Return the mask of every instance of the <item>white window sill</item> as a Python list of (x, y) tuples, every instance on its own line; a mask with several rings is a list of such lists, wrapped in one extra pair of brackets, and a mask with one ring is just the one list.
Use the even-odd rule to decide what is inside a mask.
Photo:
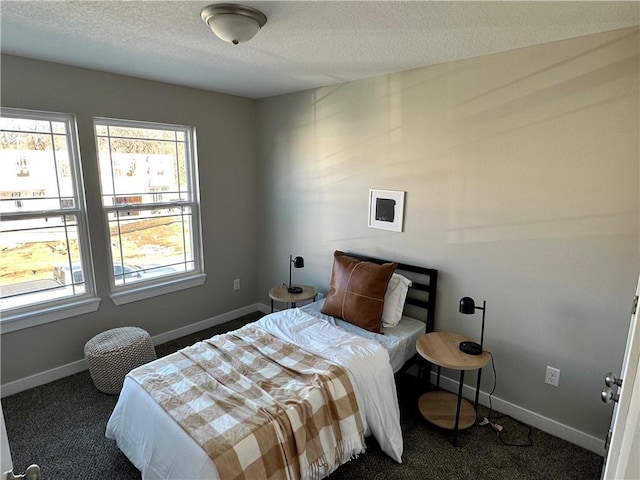
[(169, 280), (159, 283), (129, 287), (125, 290), (117, 291), (110, 296), (115, 305), (121, 305), (150, 298), (202, 285), (206, 279), (206, 274), (197, 274)]
[(94, 312), (98, 310), (101, 299), (96, 297), (89, 297), (75, 300), (59, 305), (43, 307), (38, 310), (32, 310), (15, 313), (3, 314), (0, 324), (0, 333), (3, 334), (71, 317)]

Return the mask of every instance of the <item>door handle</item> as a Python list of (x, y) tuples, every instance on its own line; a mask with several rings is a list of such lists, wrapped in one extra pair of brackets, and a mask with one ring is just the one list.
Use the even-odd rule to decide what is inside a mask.
[(605, 376), (605, 384), (607, 387), (611, 387), (615, 385), (617, 386), (621, 386), (622, 384), (622, 380), (621, 378), (617, 378), (615, 374), (612, 372), (608, 372)]
[(604, 403), (609, 403), (613, 401), (617, 403), (619, 400), (619, 395), (618, 393), (614, 393), (612, 389), (609, 387), (607, 387), (602, 390), (601, 394), (601, 398)]

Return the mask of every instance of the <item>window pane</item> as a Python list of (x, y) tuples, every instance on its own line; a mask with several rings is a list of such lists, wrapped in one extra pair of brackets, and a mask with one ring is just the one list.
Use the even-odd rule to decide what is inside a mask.
[[(101, 175), (101, 183), (103, 195), (103, 202), (104, 206), (123, 204), (142, 204), (154, 202), (165, 202), (185, 199), (186, 195), (180, 195), (178, 182), (183, 181), (184, 173), (178, 173), (178, 168), (184, 169), (184, 152), (181, 159), (176, 160), (176, 144), (172, 142), (162, 142), (127, 139), (119, 141), (112, 139), (110, 144), (106, 138), (98, 138), (98, 151)], [(187, 189), (183, 183), (182, 190)]]
[(74, 186), (71, 176), (69, 155), (66, 138), (58, 135), (46, 136), (21, 133), (14, 137), (15, 144), (0, 143), (0, 213), (56, 209), (62, 208), (59, 196), (74, 196)]
[(18, 118), (4, 117), (0, 119), (0, 129), (10, 131), (38, 132), (45, 133), (51, 133), (51, 123), (47, 120), (40, 120), (24, 118)]
[(95, 125), (95, 131), (97, 136), (103, 136), (108, 134), (108, 130), (107, 126), (103, 125)]
[(180, 193), (181, 199), (188, 200), (188, 197), (185, 196), (187, 192), (188, 188), (188, 184), (187, 165), (186, 161), (185, 154), (184, 144), (179, 144), (176, 153), (177, 153), (176, 157), (177, 167), (176, 165), (177, 177), (177, 182), (179, 186)]
[[(101, 171), (101, 181), (104, 205), (131, 204), (142, 204), (161, 201), (172, 201), (180, 199), (176, 182), (177, 176), (175, 170), (176, 161), (173, 155), (140, 154), (115, 152), (111, 154), (107, 152), (99, 152), (99, 159)], [(156, 197), (157, 193), (164, 193), (160, 201)]]
[(24, 220), (3, 220), (0, 224), (0, 249), (3, 253), (0, 257), (0, 285), (3, 309), (27, 305), (33, 303), (62, 298), (84, 293), (84, 281), (78, 234), (77, 218), (72, 215)]
[(60, 122), (52, 121), (51, 124), (51, 129), (53, 133), (61, 134), (66, 135), (66, 125), (64, 122)]
[[(154, 278), (160, 276), (180, 273), (194, 270), (193, 246), (191, 238), (192, 229), (191, 225), (192, 219), (190, 208), (174, 208), (176, 209), (138, 210), (122, 212), (112, 212), (109, 216), (109, 228), (116, 284), (120, 285)], [(122, 277), (120, 273), (124, 267), (125, 273), (129, 267), (136, 274)]]
[[(186, 183), (184, 142), (176, 142), (176, 132), (159, 129), (138, 128), (106, 126), (96, 124), (96, 131), (107, 132), (111, 137), (98, 137), (98, 148), (104, 206), (119, 205), (129, 205), (187, 200), (189, 195), (184, 192), (189, 189)], [(117, 133), (121, 137), (114, 137)]]
[(36, 151), (51, 150), (51, 134), (31, 133), (4, 132), (2, 139), (4, 149)]
[(142, 128), (118, 126), (109, 125), (106, 133), (104, 127), (98, 126), (96, 130), (98, 132), (104, 132), (97, 135), (107, 135), (116, 140), (120, 137), (124, 139), (133, 139), (168, 140), (172, 141), (176, 139), (175, 131), (156, 128)]

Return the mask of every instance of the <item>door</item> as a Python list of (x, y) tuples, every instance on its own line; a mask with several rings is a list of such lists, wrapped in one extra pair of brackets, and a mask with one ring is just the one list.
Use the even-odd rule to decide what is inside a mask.
[(640, 446), (638, 440), (640, 429), (640, 371), (639, 367), (640, 357), (640, 322), (638, 322), (638, 299), (640, 295), (640, 277), (639, 279), (632, 314), (620, 379), (611, 379), (607, 384), (612, 388), (603, 390), (603, 400), (608, 401), (612, 400), (616, 402), (614, 408), (611, 426), (608, 437), (608, 449), (602, 476), (603, 480), (634, 479), (640, 478)]

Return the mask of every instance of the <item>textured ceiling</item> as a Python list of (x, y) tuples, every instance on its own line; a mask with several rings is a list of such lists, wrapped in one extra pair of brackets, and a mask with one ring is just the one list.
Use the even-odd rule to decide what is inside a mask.
[(253, 98), (266, 97), (426, 66), (558, 40), (627, 27), (640, 25), (640, 2), (578, 1), (525, 2), (389, 1), (251, 1), (242, 3), (260, 9), (268, 18), (267, 24), (250, 42), (236, 46), (218, 40), (200, 18), (200, 10), (212, 1), (21, 1), (1, 0), (0, 5), (1, 52)]

